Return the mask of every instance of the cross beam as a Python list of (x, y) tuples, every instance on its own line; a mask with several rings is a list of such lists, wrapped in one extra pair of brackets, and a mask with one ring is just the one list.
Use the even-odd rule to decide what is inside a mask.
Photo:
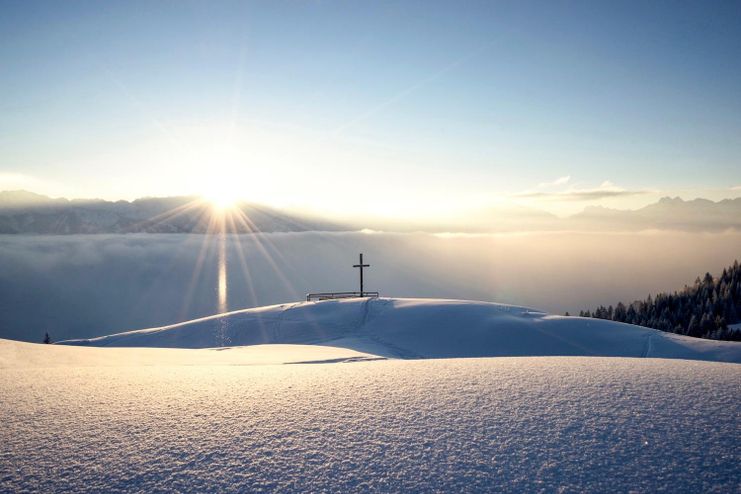
[(360, 253), (359, 258), (359, 264), (353, 265), (354, 268), (359, 268), (360, 278), (360, 297), (362, 298), (364, 295), (363, 272), (363, 268), (366, 267), (370, 267), (370, 265), (368, 264), (364, 264), (363, 261), (363, 255), (364, 254)]

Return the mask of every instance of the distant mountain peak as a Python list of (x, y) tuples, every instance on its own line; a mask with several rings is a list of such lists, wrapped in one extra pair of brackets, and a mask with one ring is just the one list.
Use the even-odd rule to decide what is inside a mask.
[(0, 191), (0, 204), (15, 204), (20, 205), (37, 204), (43, 202), (48, 202), (52, 200), (50, 197), (25, 190), (9, 190), (7, 191)]
[(684, 200), (680, 197), (673, 197), (665, 196), (656, 202), (635, 210), (617, 209), (608, 208), (601, 206), (588, 206), (582, 212), (570, 217), (570, 221), (582, 228), (591, 229), (608, 229), (613, 228), (634, 230), (651, 229), (723, 230), (728, 228), (741, 229), (741, 198), (721, 200), (717, 202), (703, 198)]
[(682, 197), (677, 196), (673, 198), (669, 196), (666, 196), (661, 198), (658, 202), (660, 204), (681, 204), (686, 202), (681, 198)]

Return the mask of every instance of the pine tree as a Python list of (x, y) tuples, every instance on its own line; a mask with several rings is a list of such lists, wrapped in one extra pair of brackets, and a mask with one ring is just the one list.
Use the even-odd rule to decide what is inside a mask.
[(692, 286), (685, 285), (681, 292), (649, 294), (646, 299), (636, 301), (627, 305), (621, 302), (614, 306), (605, 307), (601, 305), (592, 312), (588, 310), (579, 312), (579, 316), (607, 319), (650, 327), (664, 331), (705, 338), (741, 341), (741, 330), (731, 329), (727, 326), (741, 322), (741, 266), (737, 259), (733, 265), (723, 270), (719, 277), (715, 278), (709, 273), (697, 278)]

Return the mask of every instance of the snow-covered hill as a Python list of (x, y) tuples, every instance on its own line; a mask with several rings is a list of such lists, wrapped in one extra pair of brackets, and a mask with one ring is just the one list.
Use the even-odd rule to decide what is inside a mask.
[[(608, 321), (552, 316), (525, 308), (479, 302), (412, 299), (358, 299), (281, 305), (234, 312), (177, 325), (68, 342), (89, 347), (34, 344), (0, 340), (0, 492), (71, 490), (75, 492), (324, 492), (736, 492), (741, 482), (738, 471), (740, 364), (677, 360), (677, 358), (740, 361), (741, 344), (698, 340)], [(386, 357), (486, 356), (522, 355), (524, 357), (407, 360)], [(601, 355), (606, 357), (529, 357), (525, 355)]]
[(17, 351), (14, 362), (27, 362), (29, 353), (36, 355), (31, 366), (2, 368), (0, 380), (0, 492), (587, 492), (738, 492), (741, 484), (738, 426), (741, 366), (735, 364), (661, 359), (547, 357), (362, 361), (348, 364), (310, 365), (239, 365), (236, 360), (242, 349), (204, 350), (81, 348), (22, 343), (0, 347), (0, 354)]
[(598, 356), (675, 358), (734, 362), (741, 363), (741, 343), (710, 341), (670, 334), (647, 328), (601, 320), (550, 315), (528, 308), (483, 302), (428, 299), (367, 298), (294, 303), (237, 311), (169, 326), (121, 333), (92, 339), (62, 341), (63, 344), (115, 347), (206, 348), (267, 344), (296, 344), (340, 347), (368, 354), (396, 358), (439, 358), (507, 356)]

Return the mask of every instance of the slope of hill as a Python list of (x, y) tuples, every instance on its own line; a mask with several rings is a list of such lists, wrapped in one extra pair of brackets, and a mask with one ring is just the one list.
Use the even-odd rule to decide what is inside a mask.
[(683, 290), (672, 293), (660, 293), (641, 301), (637, 300), (628, 304), (620, 302), (614, 308), (601, 306), (593, 311), (581, 311), (579, 315), (640, 325), (674, 333), (697, 337), (722, 340), (741, 341), (741, 331), (734, 326), (741, 321), (741, 266), (736, 259), (734, 264), (724, 269), (717, 279), (707, 272), (701, 280), (699, 276), (692, 286), (685, 285)]
[(121, 347), (203, 348), (265, 344), (296, 344), (336, 346), (379, 356), (401, 358), (438, 358), (506, 356), (600, 356), (677, 358), (741, 362), (741, 343), (702, 340), (621, 323), (584, 318), (553, 316), (532, 309), (491, 303), (453, 300), (368, 298), (294, 303), (237, 311), (165, 327), (139, 330), (91, 339), (63, 341), (59, 343), (78, 345)]
[(0, 369), (20, 369), (45, 368), (50, 369), (80, 366), (91, 367), (120, 367), (200, 365), (207, 366), (240, 365), (275, 365), (284, 364), (358, 362), (365, 360), (376, 360), (380, 357), (343, 348), (314, 345), (260, 345), (226, 348), (199, 349), (123, 348), (108, 348), (103, 350), (93, 347), (36, 344), (4, 339), (0, 339)]

